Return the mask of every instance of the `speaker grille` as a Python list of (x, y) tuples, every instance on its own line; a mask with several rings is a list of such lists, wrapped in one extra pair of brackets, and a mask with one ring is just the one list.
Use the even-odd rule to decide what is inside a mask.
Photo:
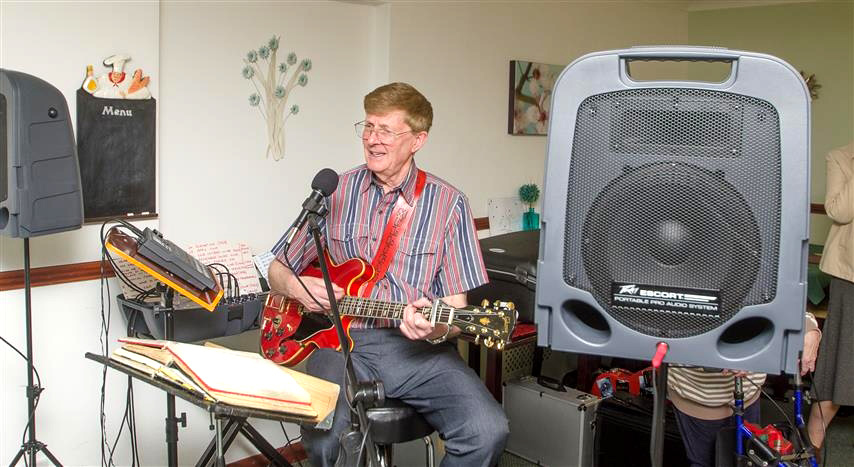
[[(564, 254), (564, 279), (568, 285), (590, 292), (607, 313), (623, 324), (644, 334), (665, 337), (690, 337), (720, 326), (745, 306), (773, 301), (776, 289), (780, 223), (781, 172), (779, 118), (776, 109), (765, 101), (733, 93), (691, 89), (649, 88), (594, 95), (584, 100), (578, 109), (572, 147), (567, 202)], [(613, 304), (611, 295), (613, 283), (640, 284), (656, 287), (709, 290), (720, 297), (720, 307), (716, 313), (697, 313), (650, 306)]]

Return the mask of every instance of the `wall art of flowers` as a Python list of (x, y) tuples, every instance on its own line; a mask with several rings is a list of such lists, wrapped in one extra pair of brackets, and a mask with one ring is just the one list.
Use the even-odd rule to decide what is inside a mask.
[(255, 90), (248, 98), (249, 105), (259, 109), (266, 122), (268, 141), (266, 156), (278, 161), (285, 156), (285, 137), (284, 126), (289, 118), (299, 113), (300, 107), (295, 104), (288, 107), (287, 100), (296, 87), (305, 87), (308, 82), (308, 73), (313, 66), (309, 58), (298, 59), (297, 53), (290, 52), (283, 62), (278, 62), (277, 55), (281, 39), (274, 35), (268, 42), (257, 49), (249, 50), (243, 59), (244, 65), (242, 72), (243, 77), (252, 83)]
[(564, 65), (555, 65), (524, 61), (512, 60), (510, 64), (508, 133), (522, 135), (546, 135), (547, 133), (552, 91), (556, 80), (560, 73), (564, 69)]

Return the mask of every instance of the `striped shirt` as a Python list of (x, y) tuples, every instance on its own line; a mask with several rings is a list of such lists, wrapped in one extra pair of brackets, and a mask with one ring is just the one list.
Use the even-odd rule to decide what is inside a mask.
[[(468, 200), (460, 191), (432, 174), (426, 173), (426, 182), (413, 214), (411, 223), (400, 239), (398, 249), (384, 277), (375, 284), (370, 298), (397, 303), (410, 303), (423, 296), (431, 300), (462, 293), (488, 282)], [(385, 193), (366, 166), (362, 165), (340, 174), (338, 189), (327, 199), (328, 216), (319, 223), (326, 245), (333, 260), (338, 263), (356, 257), (371, 262), (375, 255), (392, 211), (400, 195), (410, 204), (414, 198), (417, 170), (413, 159), (409, 174), (398, 188)], [(300, 271), (317, 259), (314, 243), (305, 226), (297, 233), (287, 254), (289, 260), (295, 271)], [(352, 328), (397, 327), (399, 320), (373, 318), (355, 318)], [(283, 252), (284, 237), (272, 249), (278, 260), (287, 265)]]
[[(672, 365), (668, 372), (668, 389), (671, 401), (684, 413), (700, 419), (721, 419), (731, 415), (735, 385), (735, 377), (731, 374), (724, 374), (720, 371), (706, 371), (702, 368)], [(744, 378), (742, 389), (744, 394), (745, 408), (759, 397), (759, 389), (765, 381), (766, 373), (749, 373)]]
[[(732, 374), (725, 374), (719, 371), (707, 371), (700, 367), (671, 364), (668, 373), (667, 389), (669, 398), (676, 408), (687, 415), (704, 420), (718, 420), (731, 416), (734, 396), (735, 378)], [(760, 396), (760, 388), (766, 379), (766, 373), (758, 373), (748, 372), (743, 381), (742, 387), (745, 408), (755, 402)], [(818, 329), (817, 320), (808, 311), (805, 315), (804, 334)]]

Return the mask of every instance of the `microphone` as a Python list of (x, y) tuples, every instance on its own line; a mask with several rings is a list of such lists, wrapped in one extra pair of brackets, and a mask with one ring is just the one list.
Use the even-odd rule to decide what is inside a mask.
[(286, 239), (283, 251), (288, 251), (291, 243), (297, 232), (303, 227), (309, 216), (313, 214), (322, 217), (327, 214), (327, 208), (323, 201), (334, 192), (338, 184), (338, 174), (333, 170), (328, 168), (324, 168), (317, 173), (313, 180), (311, 185), (312, 191), (302, 205), (302, 210), (297, 218), (291, 226), (286, 234)]

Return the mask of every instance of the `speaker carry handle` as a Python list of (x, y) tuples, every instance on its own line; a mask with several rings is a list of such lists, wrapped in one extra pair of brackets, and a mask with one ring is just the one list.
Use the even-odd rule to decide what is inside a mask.
[(692, 47), (686, 46), (681, 48), (662, 50), (658, 47), (637, 47), (622, 51), (618, 54), (620, 79), (627, 85), (649, 87), (652, 83), (656, 86), (673, 86), (684, 87), (685, 82), (676, 80), (635, 80), (631, 75), (628, 64), (633, 61), (647, 61), (676, 62), (684, 61), (697, 62), (725, 62), (730, 63), (730, 74), (724, 80), (719, 82), (703, 81), (704, 85), (721, 88), (729, 88), (736, 80), (739, 60), (742, 55), (723, 48), (701, 47)]

